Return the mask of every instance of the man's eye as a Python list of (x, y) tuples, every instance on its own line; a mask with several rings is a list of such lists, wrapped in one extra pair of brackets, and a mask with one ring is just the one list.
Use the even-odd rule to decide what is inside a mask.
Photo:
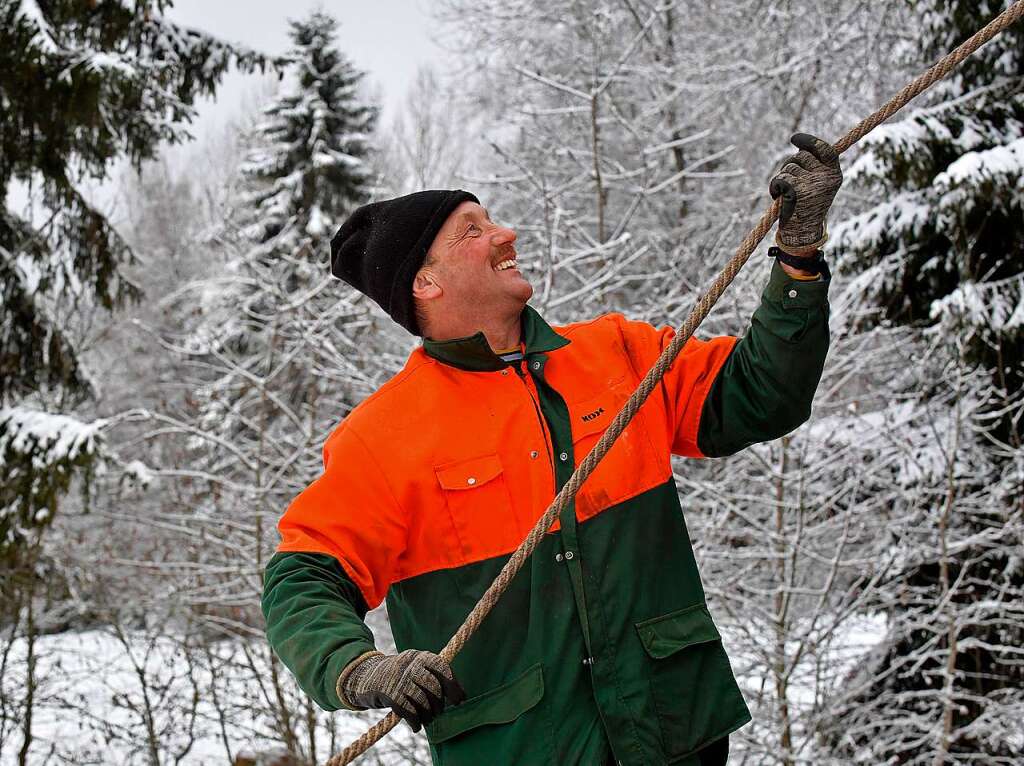
[(479, 232), (482, 230), (475, 224), (470, 224), (470, 225), (467, 231), (470, 233), (475, 232), (473, 231)]

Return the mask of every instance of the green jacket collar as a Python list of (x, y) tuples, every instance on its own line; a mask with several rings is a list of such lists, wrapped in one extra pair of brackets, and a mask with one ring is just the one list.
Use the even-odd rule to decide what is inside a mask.
[[(424, 338), (423, 347), (426, 354), (444, 363), (457, 368), (470, 371), (497, 371), (510, 365), (491, 349), (482, 330), (468, 337), (437, 341)], [(522, 342), (525, 348), (524, 354), (528, 357), (532, 354), (552, 351), (568, 344), (569, 340), (557, 334), (531, 306), (526, 305), (521, 315)]]

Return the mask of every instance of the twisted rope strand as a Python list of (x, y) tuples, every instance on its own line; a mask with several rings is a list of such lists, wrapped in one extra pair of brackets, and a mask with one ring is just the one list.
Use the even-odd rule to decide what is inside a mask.
[[(481, 624), (562, 510), (566, 507), (662, 378), (679, 353), (777, 220), (780, 206), (780, 201), (774, 199), (753, 230), (744, 238), (735, 254), (705, 293), (698, 300), (676, 335), (659, 357), (598, 442), (586, 456), (548, 508), (473, 608), (464, 622), (439, 653), (449, 664)], [(882, 107), (860, 123), (834, 145), (837, 153), (842, 154), (880, 124), (949, 73), (976, 50), (1024, 16), (1024, 0), (1018, 0), (995, 19), (909, 84)], [(341, 752), (328, 760), (325, 766), (343, 766), (365, 752), (399, 722), (399, 717), (391, 712)]]

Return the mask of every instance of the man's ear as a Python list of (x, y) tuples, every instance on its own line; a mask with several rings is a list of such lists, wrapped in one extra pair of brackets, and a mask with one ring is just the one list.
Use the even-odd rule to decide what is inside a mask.
[(428, 300), (440, 297), (443, 291), (437, 282), (434, 273), (428, 269), (422, 269), (415, 274), (412, 292), (414, 297), (421, 300)]

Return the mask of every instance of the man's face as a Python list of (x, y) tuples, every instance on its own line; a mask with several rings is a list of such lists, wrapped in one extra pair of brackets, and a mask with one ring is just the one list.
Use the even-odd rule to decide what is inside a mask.
[(429, 273), (441, 289), (444, 310), (470, 319), (518, 314), (533, 294), (533, 288), (517, 268), (514, 244), (517, 236), (512, 229), (495, 224), (481, 205), (466, 200), (452, 212), (435, 238), (421, 273)]

